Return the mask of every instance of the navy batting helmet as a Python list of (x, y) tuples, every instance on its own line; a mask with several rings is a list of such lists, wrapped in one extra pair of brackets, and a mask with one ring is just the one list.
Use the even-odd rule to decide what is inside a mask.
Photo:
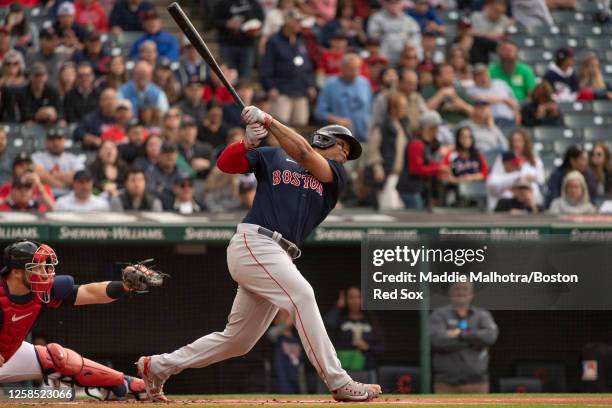
[(329, 125), (319, 129), (312, 134), (310, 139), (310, 143), (312, 146), (324, 149), (334, 146), (336, 143), (336, 138), (341, 138), (349, 144), (350, 150), (347, 159), (352, 160), (359, 158), (362, 152), (362, 148), (360, 143), (352, 134), (350, 130), (343, 126), (337, 125)]

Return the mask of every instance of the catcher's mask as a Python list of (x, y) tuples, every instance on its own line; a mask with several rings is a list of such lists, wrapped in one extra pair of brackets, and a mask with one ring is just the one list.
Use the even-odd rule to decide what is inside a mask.
[(13, 243), (4, 249), (4, 267), (0, 272), (3, 275), (13, 269), (23, 269), (25, 272), (25, 279), (31, 291), (35, 293), (42, 302), (47, 303), (50, 301), (50, 292), (54, 282), (55, 271), (55, 267), (58, 263), (57, 255), (50, 246), (29, 240), (24, 240)]
[(337, 125), (329, 125), (319, 129), (312, 134), (309, 141), (312, 146), (324, 149), (334, 146), (336, 143), (336, 138), (340, 138), (344, 140), (349, 144), (350, 148), (349, 154), (346, 160), (354, 160), (360, 157), (362, 150), (361, 144), (352, 134), (350, 130), (343, 126)]

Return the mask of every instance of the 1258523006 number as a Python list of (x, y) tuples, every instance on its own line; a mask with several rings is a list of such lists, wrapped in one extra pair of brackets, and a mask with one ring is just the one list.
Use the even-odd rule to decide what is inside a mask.
[(32, 388), (25, 387), (21, 388), (3, 388), (0, 396), (0, 400), (9, 401), (14, 401), (18, 400), (23, 401), (33, 400), (40, 401), (72, 401), (74, 398), (74, 389), (70, 388), (61, 388), (57, 389), (47, 388)]

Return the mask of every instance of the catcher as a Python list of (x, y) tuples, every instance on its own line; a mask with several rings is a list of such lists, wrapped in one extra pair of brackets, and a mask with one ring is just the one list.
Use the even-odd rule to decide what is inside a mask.
[(141, 379), (129, 376), (83, 357), (76, 352), (53, 342), (45, 346), (36, 346), (24, 341), (31, 329), (43, 307), (56, 308), (66, 304), (77, 306), (110, 303), (131, 292), (145, 292), (149, 286), (160, 286), (165, 275), (142, 264), (126, 265), (123, 269), (123, 281), (96, 282), (80, 285), (75, 284), (72, 275), (55, 275), (55, 268), (58, 264), (57, 256), (50, 246), (29, 240), (21, 240), (10, 245), (4, 249), (4, 266), (0, 271), (0, 383), (12, 383), (21, 381), (57, 378), (62, 382), (84, 387), (88, 395), (94, 396), (89, 390), (97, 388), (104, 399), (122, 399), (129, 396), (139, 399), (144, 392), (144, 385)]

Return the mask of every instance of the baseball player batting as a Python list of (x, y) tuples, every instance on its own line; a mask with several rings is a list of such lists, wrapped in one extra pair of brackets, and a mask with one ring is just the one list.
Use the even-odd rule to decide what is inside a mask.
[[(58, 260), (54, 251), (50, 246), (32, 241), (25, 240), (13, 243), (4, 249), (4, 266), (0, 272), (0, 383), (11, 383), (23, 381), (56, 378), (63, 382), (84, 387), (88, 395), (91, 388), (98, 388), (104, 399), (120, 399), (130, 395), (137, 399), (144, 394), (144, 384), (141, 379), (132, 377), (83, 357), (74, 351), (55, 343), (44, 346), (36, 346), (24, 341), (38, 317), (43, 307), (56, 308), (66, 304), (81, 305), (110, 303), (129, 292), (143, 290), (151, 278), (155, 279), (160, 274), (141, 265), (135, 265), (124, 268), (124, 281), (98, 282), (75, 286), (73, 277), (68, 275), (54, 275)], [(157, 285), (159, 280), (152, 283)]]
[[(309, 141), (256, 107), (248, 106), (242, 111), (242, 117), (247, 126), (244, 140), (228, 145), (216, 162), (220, 170), (232, 174), (254, 172), (258, 181), (257, 191), (252, 208), (240, 224), (227, 249), (227, 261), (230, 275), (238, 284), (238, 290), (224, 331), (210, 334), (170, 353), (141, 357), (136, 364), (150, 398), (155, 401), (168, 401), (163, 393), (163, 384), (170, 376), (189, 368), (201, 368), (229, 358), (247, 354), (267, 329), (280, 308), (290, 313), (309, 359), (337, 401), (368, 401), (382, 393), (378, 384), (364, 384), (353, 381), (341, 366), (327, 333), (316, 302), (313, 289), (292, 261), (300, 256), (300, 246), (315, 227), (321, 223), (335, 206), (348, 178), (342, 163), (360, 157), (361, 146), (348, 129), (337, 125), (326, 126), (315, 132)], [(278, 139), (280, 147), (257, 147), (268, 134), (268, 130)]]

